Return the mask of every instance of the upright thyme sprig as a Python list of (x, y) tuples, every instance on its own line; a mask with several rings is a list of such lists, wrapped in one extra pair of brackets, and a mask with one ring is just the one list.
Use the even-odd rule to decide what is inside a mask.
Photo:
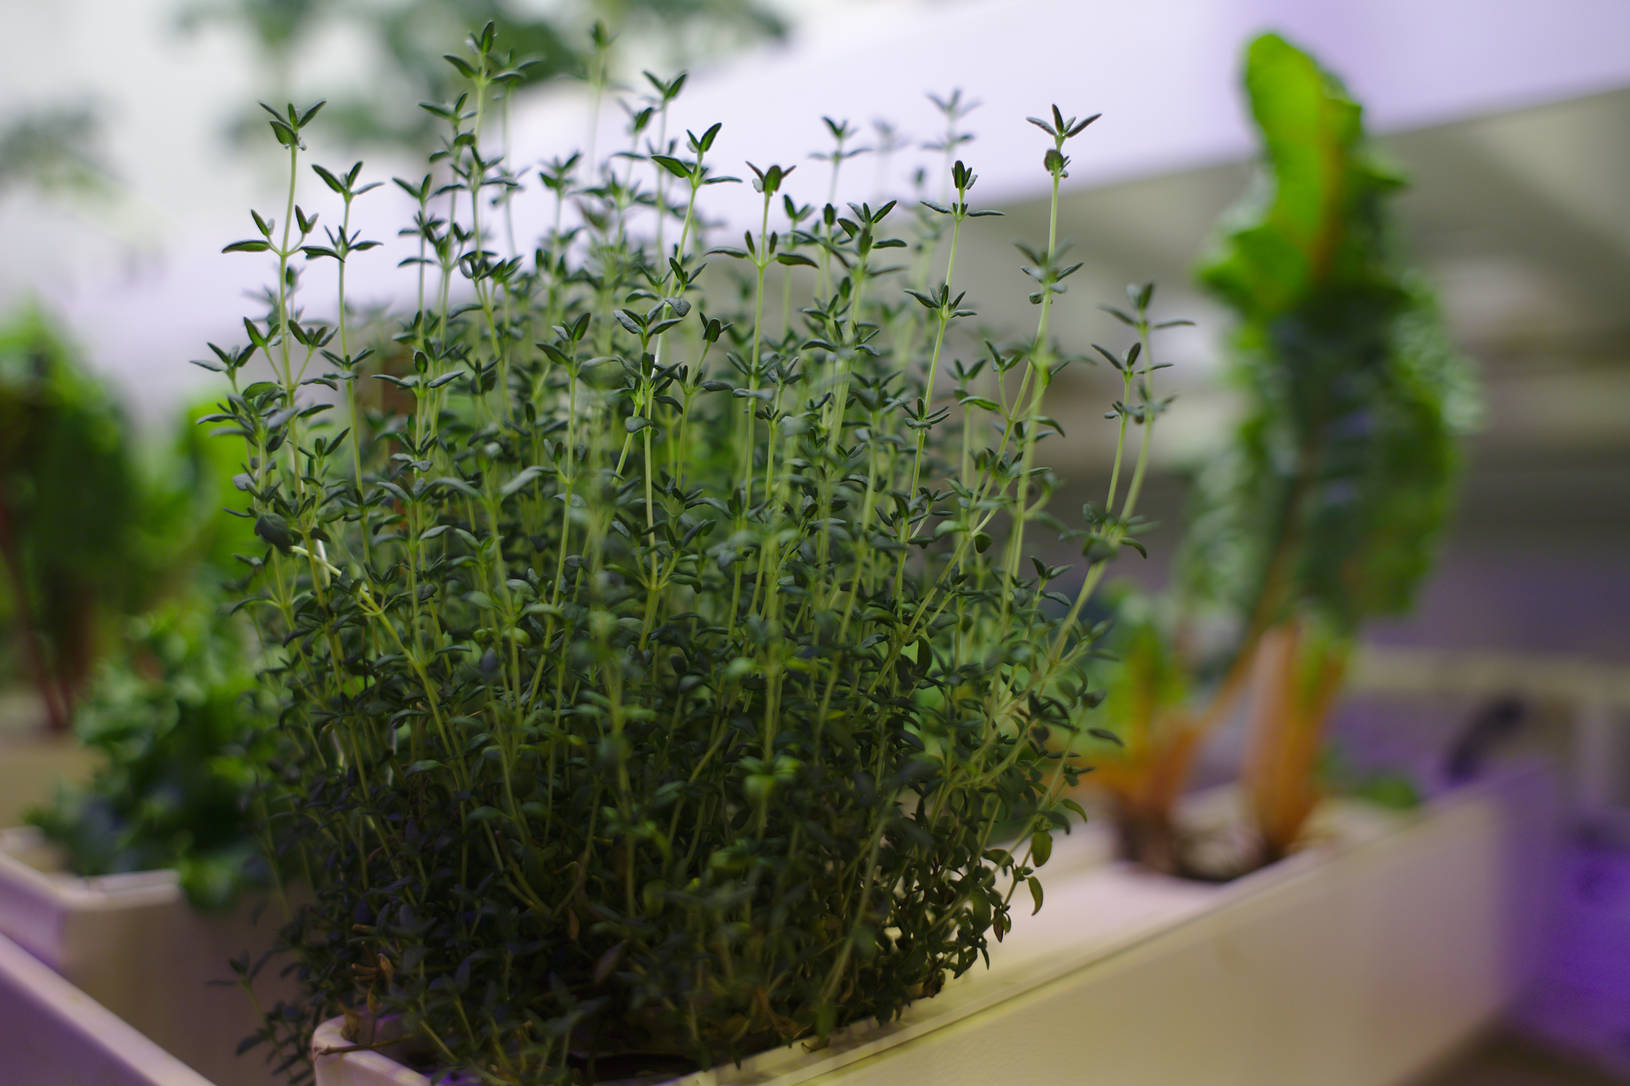
[(1080, 134), (1101, 115), (1095, 114), (1084, 119), (1066, 118), (1055, 104), (1050, 119), (1028, 118), (1029, 122), (1048, 134), (1054, 143), (1043, 158), (1050, 180), (1048, 243), (1043, 253), (1024, 250), (1034, 265), (1025, 270), (1041, 287), (1029, 299), (1039, 306), (1036, 333), (1015, 403), (1023, 402), (1027, 385), (1030, 397), (1016, 428), (1020, 449), (1012, 523), (1006, 554), (1006, 567), (1009, 578), (1017, 577), (1027, 524), (1035, 512), (1028, 500), (1036, 445), (1045, 422), (1039, 410), (1053, 375), (1054, 354), (1049, 332), (1051, 309), (1054, 297), (1064, 292), (1063, 282), (1081, 267), (1081, 263), (1061, 265), (1057, 231), (1060, 183), (1066, 178), (1069, 161), (1063, 150), (1067, 141)]
[(349, 344), (349, 309), (346, 293), (346, 275), (351, 255), (379, 247), (380, 241), (364, 239), (350, 228), (352, 205), (357, 197), (380, 186), (379, 181), (357, 185), (363, 164), (357, 161), (344, 175), (338, 175), (315, 163), (312, 169), (330, 190), (342, 198), (343, 213), (339, 229), (325, 228), (327, 245), (304, 245), (300, 251), (308, 259), (328, 258), (336, 262), (337, 322), (340, 350), (337, 356), (324, 349), (324, 355), (344, 382), (348, 417), (350, 421), (353, 474), (359, 498), (363, 481), (361, 460), (362, 424), (357, 404), (356, 389), (360, 366), (372, 353), (372, 348), (365, 348), (353, 356)]
[(958, 159), (950, 169), (955, 198), (948, 206), (924, 201), (924, 206), (934, 213), (950, 219), (952, 226), (944, 276), (935, 295), (909, 288), (906, 293), (930, 314), (933, 320), (933, 341), (922, 393), (915, 406), (915, 446), (909, 483), (906, 492), (907, 505), (899, 518), (901, 554), (896, 570), (896, 593), (903, 590), (907, 551), (905, 547), (926, 524), (933, 505), (932, 494), (918, 494), (929, 433), (934, 423), (944, 419), (948, 413), (944, 408), (935, 413), (932, 406), (947, 332), (953, 319), (975, 316), (974, 311), (963, 307), (965, 293), (951, 294), (957, 250), (963, 225), (969, 219), (1000, 215), (996, 210), (973, 210), (968, 203), (968, 195), (978, 176)]

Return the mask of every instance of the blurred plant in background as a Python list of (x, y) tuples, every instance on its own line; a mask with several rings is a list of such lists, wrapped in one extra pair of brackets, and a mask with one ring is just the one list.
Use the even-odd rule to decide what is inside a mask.
[(265, 754), (266, 695), (256, 683), (257, 654), (252, 630), (243, 618), (223, 611), (219, 589), (206, 585), (127, 622), (126, 640), (99, 670), (74, 721), (79, 741), (107, 756), (104, 767), (83, 787), (60, 786), (53, 805), (30, 813), (29, 820), (65, 849), (73, 872), (90, 875), (175, 868), (188, 898), (201, 907), (223, 907), (263, 868), (253, 838), (245, 829), (245, 803)]
[[(1367, 618), (1406, 611), (1430, 566), (1451, 504), (1459, 438), (1474, 416), (1473, 377), (1446, 339), (1430, 287), (1401, 264), (1386, 205), (1405, 181), (1367, 142), (1358, 105), (1312, 58), (1272, 34), (1249, 46), (1245, 82), (1265, 151), (1256, 189), (1225, 219), (1199, 278), (1239, 314), (1230, 370), (1245, 407), (1230, 441), (1211, 458), (1197, 480), (1195, 509), (1184, 543), (1174, 598), (1155, 604), (1139, 600), (1117, 634), (1124, 662), (1111, 681), (1127, 749), (1097, 776), (1116, 801), (1125, 849), (1134, 857), (1168, 871), (1184, 867), (1171, 813), (1199, 745), (1255, 680), (1249, 711), (1254, 733), (1244, 778), (1264, 862), (1290, 849), (1318, 799), (1317, 766), (1325, 723), (1339, 693), (1355, 635)], [(1220, 654), (1196, 648), (1203, 623), (1219, 621), (1234, 633)], [(1206, 693), (1198, 705), (1188, 694), (1197, 686)]]
[(123, 616), (137, 614), (168, 596), (189, 594), (196, 583), (217, 581), (231, 566), (231, 553), (249, 547), (250, 528), (225, 514), (236, 466), (231, 448), (196, 425), (202, 409), (185, 411), (171, 437), (139, 443), (113, 389), (82, 366), (65, 337), (39, 309), (29, 308), (0, 328), (0, 559), (6, 575), (0, 589), (0, 625), (7, 627), (12, 658), (5, 660), (5, 672), (34, 686), (52, 728), (64, 731), (93, 665)]
[(0, 197), (12, 189), (28, 185), (47, 195), (69, 194), (96, 197), (108, 195), (113, 177), (93, 147), (101, 129), (101, 112), (90, 102), (61, 104), (22, 114), (0, 126)]
[(222, 588), (236, 552), (254, 549), (252, 525), (224, 511), (235, 498), (235, 447), (197, 424), (204, 408), (183, 412), (172, 434), (137, 439), (108, 387), (80, 365), (66, 341), (39, 310), (30, 309), (0, 330), (0, 552), (6, 571), (0, 614), (15, 655), (4, 661), (8, 677), (32, 682), (53, 731), (72, 729), (81, 742), (105, 756), (105, 765), (84, 788), (60, 788), (56, 802), (31, 820), (67, 850), (71, 868), (84, 876), (177, 866), (186, 892), (199, 904), (224, 905), (253, 870), (242, 818), (261, 719), (254, 694), (257, 655), (251, 631), (241, 619), (222, 612)]
[(108, 390), (78, 366), (66, 342), (38, 310), (29, 309), (0, 328), (0, 559), (6, 571), (0, 615), (10, 629), (17, 658), (11, 666), (23, 670), (37, 691), (53, 730), (66, 729), (80, 687), (89, 673), (105, 618), (137, 607), (147, 579), (141, 576), (138, 483), (126, 421)]
[[(457, 75), (444, 61), (445, 43), (491, 23), (514, 55), (527, 58), (515, 90), (520, 91), (560, 77), (591, 77), (601, 55), (587, 31), (594, 22), (616, 28), (619, 37), (653, 45), (661, 67), (674, 67), (726, 53), (756, 39), (784, 37), (787, 25), (770, 9), (752, 0), (572, 0), (544, 5), (515, 0), (202, 0), (184, 11), (183, 28), (223, 23), (241, 28), (259, 48), (278, 99), (294, 97), (298, 59), (323, 37), (351, 31), (371, 46), (378, 77), (357, 90), (315, 85), (300, 88), (299, 95), (328, 98), (325, 120), (353, 143), (421, 148), (433, 143), (436, 120), (416, 103), (449, 101), (456, 95)], [(233, 130), (237, 138), (258, 134), (262, 119), (256, 110), (241, 117)]]

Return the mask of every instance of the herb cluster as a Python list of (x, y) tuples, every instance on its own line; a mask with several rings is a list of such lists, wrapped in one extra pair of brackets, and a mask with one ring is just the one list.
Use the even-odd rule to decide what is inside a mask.
[(256, 648), (246, 622), (221, 612), (219, 589), (200, 588), (196, 594), (167, 602), (127, 622), (122, 647), (103, 663), (75, 714), (74, 729), (79, 741), (105, 755), (106, 763), (85, 786), (61, 787), (53, 805), (29, 813), (29, 820), (68, 852), (71, 869), (80, 876), (176, 868), (183, 891), (199, 908), (225, 908), (247, 882), (264, 885), (267, 880), (244, 810), (268, 747), (264, 732), (271, 708), (255, 677)]
[(256, 736), (268, 717), (255, 680), (257, 647), (247, 621), (221, 614), (234, 554), (255, 545), (251, 524), (222, 508), (238, 496), (232, 483), (239, 444), (197, 426), (200, 407), (182, 415), (173, 434), (128, 435), (106, 389), (64, 355), (52, 357), (44, 331), (36, 341), (35, 378), (43, 384), (55, 365), (55, 395), (18, 396), (18, 382), (0, 384), (0, 410), (28, 407), (1, 462), (8, 558), (14, 554), (20, 641), (33, 647), (29, 660), (65, 662), (64, 647), (75, 644), (77, 668), (46, 683), (41, 699), (72, 726), (76, 740), (105, 757), (89, 782), (59, 789), (52, 804), (27, 816), (66, 852), (69, 868), (80, 876), (175, 867), (192, 902), (202, 907), (224, 907), (244, 883), (257, 881), (254, 841), (243, 812), (262, 752)]
[[(292, 94), (300, 58), (322, 40), (339, 35), (359, 41), (371, 61), (369, 77), (329, 104), (324, 124), (358, 142), (420, 151), (435, 144), (436, 122), (414, 103), (445, 100), (461, 89), (458, 74), (442, 61), (446, 43), (472, 27), (492, 22), (502, 40), (529, 60), (516, 71), (523, 85), (534, 86), (565, 77), (584, 78), (600, 87), (615, 75), (608, 67), (609, 23), (666, 58), (665, 63), (709, 60), (762, 39), (781, 40), (789, 28), (773, 9), (755, 0), (569, 0), (543, 5), (517, 0), (397, 0), (390, 5), (354, 0), (197, 0), (182, 7), (180, 25), (185, 30), (212, 24), (235, 26), (256, 50), (279, 95)], [(234, 138), (259, 135), (259, 113), (247, 109), (233, 127)]]
[[(960, 234), (985, 213), (969, 203), (976, 175), (953, 156), (966, 103), (945, 100), (947, 196), (919, 206), (799, 203), (786, 165), (749, 166), (756, 229), (715, 247), (696, 203), (722, 176), (720, 127), (670, 136), (667, 109), (685, 81), (650, 78), (651, 97), (631, 110), (631, 149), (595, 165), (574, 156), (542, 167), (535, 192), (483, 137), (515, 70), (498, 55), (489, 26), (453, 64), (470, 90), (436, 112), (445, 134), (424, 178), (394, 181), (415, 203), (406, 264), (417, 270), (417, 303), (373, 339), (347, 305), (346, 269), (375, 245), (350, 226), (363, 172), (314, 167), (331, 227), (296, 199), (304, 130), (318, 110), (272, 112), (271, 128), (288, 153), (292, 189), (281, 217), (254, 215), (257, 234), (227, 247), (275, 262), (267, 311), (245, 321), (249, 344), (215, 354), (232, 387), (214, 421), (245, 440), (243, 488), (261, 540), (247, 603), (277, 655), (266, 676), (282, 702), (276, 782), (267, 790), (267, 846), (309, 886), (310, 900), (284, 935), (311, 1003), (267, 1026), (291, 1063), (321, 1015), (396, 1015), (441, 1063), (501, 1084), (591, 1077), (620, 1055), (702, 1066), (869, 1018), (887, 1020), (968, 969), (1010, 928), (1016, 892), (1042, 903), (1039, 869), (1067, 820), (1078, 770), (1052, 738), (1085, 729), (1096, 698), (1079, 676), (1096, 634), (1078, 621), (1106, 563), (1129, 535), (1152, 421), (1150, 287), (1129, 290), (1120, 447), (1107, 501), (1074, 535), (1089, 559), (1085, 573), (1026, 560), (1054, 483), (1037, 447), (1056, 424), (1043, 412), (1047, 387), (1070, 358), (1048, 334), (1072, 265), (1055, 233), (1067, 146), (1093, 119), (1039, 118), (1055, 227), (1027, 256), (1037, 326), (1018, 342), (980, 341), (955, 274)], [(526, 251), (511, 247), (503, 215), (511, 200), (552, 200), (556, 226)], [(313, 262), (338, 263), (332, 321), (306, 315), (301, 274)], [(828, 184), (835, 192), (852, 129), (832, 121)]]
[(1363, 129), (1361, 108), (1314, 59), (1270, 34), (1250, 47), (1246, 80), (1271, 185), (1228, 218), (1199, 274), (1202, 283), (1237, 312), (1232, 373), (1245, 392), (1246, 411), (1230, 444), (1201, 482), (1201, 507), (1186, 541), (1184, 574), (1195, 597), (1227, 602), (1258, 631), (1299, 610), (1349, 631), (1369, 617), (1405, 611), (1432, 561), (1453, 494), (1458, 438), (1470, 422), (1471, 378), (1466, 363), (1447, 340), (1430, 286), (1403, 262), (1388, 202), (1406, 186), (1405, 177), (1373, 148)]

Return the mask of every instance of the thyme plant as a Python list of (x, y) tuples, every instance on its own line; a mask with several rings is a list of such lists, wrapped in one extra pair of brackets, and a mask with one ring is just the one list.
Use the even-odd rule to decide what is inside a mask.
[[(959, 238), (984, 212), (969, 202), (977, 176), (947, 151), (947, 197), (908, 217), (897, 204), (800, 204), (787, 166), (748, 164), (755, 226), (731, 245), (712, 245), (697, 200), (719, 184), (720, 125), (670, 139), (666, 114), (682, 80), (651, 80), (655, 97), (631, 110), (631, 148), (595, 165), (574, 157), (544, 166), (534, 192), (484, 137), (514, 72), (499, 63), (490, 26), (452, 63), (469, 90), (436, 113), (445, 133), (424, 177), (395, 180), (417, 208), (406, 235), (415, 303), (372, 340), (346, 298), (348, 268), (374, 245), (350, 226), (363, 171), (306, 167), (301, 136), (319, 109), (271, 111), (292, 184), (281, 216), (254, 215), (256, 235), (228, 246), (271, 263), (268, 309), (246, 320), (248, 345), (214, 352), (231, 390), (213, 421), (244, 439), (243, 490), (260, 539), (245, 602), (278, 653), (266, 676), (283, 699), (278, 770), (263, 797), (267, 845), (309, 888), (285, 940), (310, 1004), (267, 1025), (291, 1065), (317, 1019), (343, 1010), (355, 1020), (393, 1014), (437, 1063), (497, 1084), (588, 1080), (632, 1056), (650, 1066), (702, 1066), (869, 1018), (886, 1020), (975, 965), (1011, 926), (1016, 893), (1043, 902), (1037, 874), (1068, 821), (1078, 770), (1049, 736), (1089, 728), (1081, 611), (1133, 520), (1152, 415), (1149, 288), (1132, 289), (1120, 454), (1106, 501), (1075, 534), (1091, 559), (1084, 573), (1025, 560), (1055, 481), (1037, 447), (1052, 429), (1044, 397), (1068, 356), (1049, 334), (1071, 272), (1055, 227), (1068, 146), (1095, 118), (1035, 118), (1055, 210), (1047, 241), (1027, 251), (1036, 327), (1015, 343), (980, 342), (956, 274)], [(552, 201), (556, 225), (527, 250), (510, 249), (499, 209), (520, 199)], [(301, 277), (317, 261), (338, 265), (331, 321), (307, 315)], [(836, 189), (850, 129), (834, 121), (828, 185)]]

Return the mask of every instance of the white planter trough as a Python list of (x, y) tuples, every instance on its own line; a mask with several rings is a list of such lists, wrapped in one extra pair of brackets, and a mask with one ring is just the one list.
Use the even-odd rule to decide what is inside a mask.
[[(83, 878), (63, 873), (59, 854), (36, 831), (0, 830), (0, 934), (66, 980), (72, 987), (208, 1079), (229, 1086), (270, 1086), (278, 1081), (264, 1065), (264, 1046), (240, 1057), (235, 1052), (240, 1041), (259, 1027), (259, 1015), (243, 990), (210, 983), (230, 977), (229, 960), (247, 950), (257, 954), (269, 945), (279, 921), (272, 907), (255, 923), (248, 903), (220, 916), (201, 913), (189, 906), (172, 870)], [(277, 982), (266, 976), (257, 981), (256, 994), (269, 1008)], [(8, 1045), (0, 1044), (0, 1070), (12, 1056)], [(69, 1081), (45, 1077), (39, 1082)]]
[(0, 935), (0, 1078), (9, 1086), (211, 1086), (208, 1081), (14, 943)]
[[(887, 1027), (852, 1027), (813, 1054), (796, 1045), (686, 1077), (672, 1086), (784, 1086), (815, 1081), (865, 1086), (1089, 1081), (1104, 1086), (1319, 1084), (1323, 1086), (1390, 1086), (1430, 1068), (1483, 1029), (1510, 1004), (1534, 969), (1559, 806), (1552, 778), (1541, 766), (1524, 764), (1434, 800), (1417, 812), (1397, 813), (1346, 801), (1327, 803), (1314, 822), (1311, 847), (1270, 868), (1221, 886), (1186, 883), (1108, 863), (1072, 862), (1062, 845), (1054, 853), (1043, 911), (1022, 919), (991, 955), (991, 969), (971, 972)], [(324, 1054), (348, 1045), (334, 1019), (314, 1036), (318, 1086), (428, 1086), (430, 1079), (376, 1051)], [(1099, 851), (1101, 833), (1075, 847)]]

